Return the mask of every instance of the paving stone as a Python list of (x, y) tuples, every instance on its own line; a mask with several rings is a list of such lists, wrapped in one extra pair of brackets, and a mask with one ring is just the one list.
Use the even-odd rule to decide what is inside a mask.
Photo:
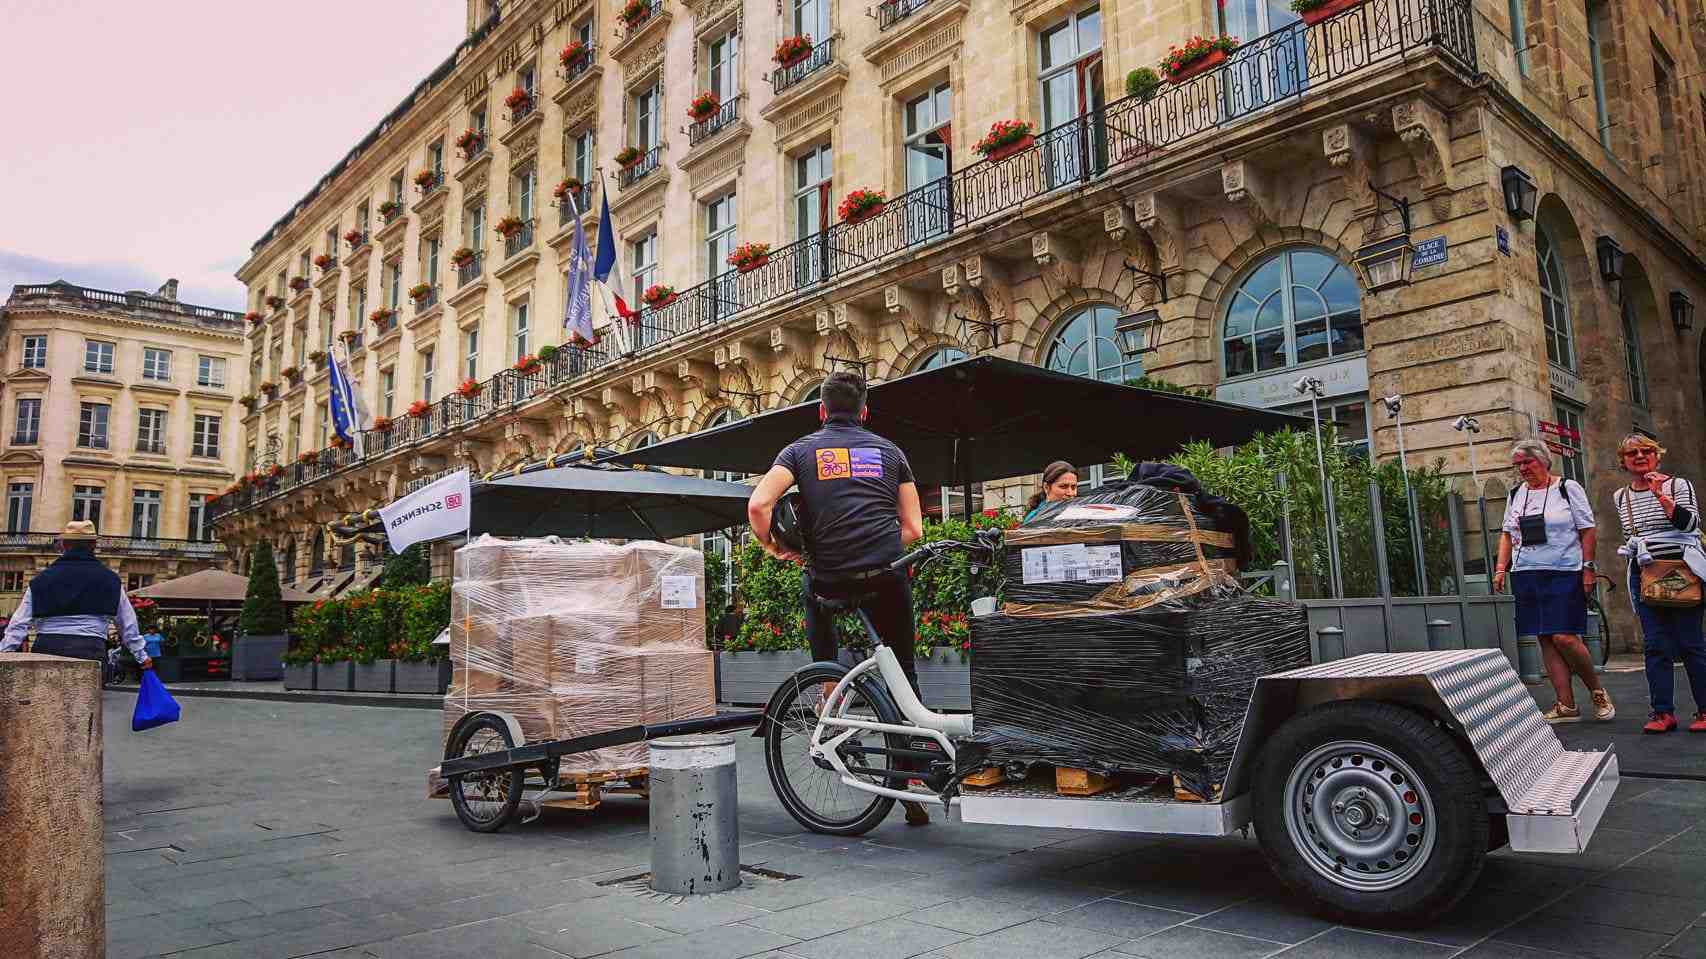
[(1571, 920), (1552, 914), (1540, 914), (1524, 920), (1494, 936), (1499, 941), (1599, 959), (1635, 959), (1652, 954), (1671, 939), (1671, 935)]
[(1497, 941), (1484, 942), (1458, 954), (1457, 959), (1559, 959), (1567, 954), (1516, 945)]
[(890, 918), (787, 947), (786, 953), (807, 959), (908, 959), (966, 939), (963, 934), (898, 918)]
[(1286, 944), (1186, 925), (1166, 929), (1140, 939), (1114, 947), (1116, 952), (1152, 959), (1260, 959), (1287, 948)]
[(469, 956), (486, 956), (505, 959), (562, 959), (563, 955), (588, 956), (597, 952), (568, 953), (559, 947), (548, 947), (534, 940), (534, 933), (505, 919), (493, 919), (437, 931), (406, 936), (366, 945), (362, 949), (380, 959), (465, 959)]
[(1668, 959), (1706, 959), (1706, 925), (1696, 925), (1688, 928), (1659, 951), (1659, 955)]
[(1036, 920), (940, 949), (948, 959), (1033, 959), (1046, 955), (1052, 959), (1080, 959), (1106, 950), (1124, 941), (1125, 937), (1055, 923), (1044, 920)]
[(155, 917), (142, 917), (126, 921), (117, 927), (108, 929), (107, 959), (137, 959), (232, 941), (235, 937), (215, 928), (204, 926), (185, 928), (177, 927)]
[(1192, 921), (1192, 926), (1287, 943), (1298, 943), (1331, 927), (1331, 923), (1312, 916), (1298, 901), (1287, 899), (1242, 902)]
[(903, 914), (910, 910), (906, 905), (855, 896), (838, 897), (746, 919), (751, 925), (790, 936), (796, 939), (814, 939), (857, 926)]
[(740, 959), (765, 952), (780, 955), (771, 951), (791, 944), (795, 941), (790, 937), (741, 923), (736, 923), (693, 933), (689, 944), (671, 940), (628, 948), (609, 954), (610, 959), (683, 959), (690, 956), (694, 959)]
[(693, 896), (678, 900), (624, 892), (600, 899), (594, 904), (580, 903), (582, 913), (595, 908), (600, 915), (626, 919), (677, 933), (691, 933), (736, 921), (768, 918), (772, 915), (765, 911), (729, 898), (724, 894)]
[(907, 919), (971, 935), (981, 935), (1037, 918), (1045, 914), (1042, 910), (1027, 908), (1005, 902), (977, 897), (970, 897), (936, 905), (907, 914)]
[(488, 921), (512, 924), (529, 932), (531, 941), (575, 957), (596, 955), (622, 948), (664, 940), (676, 940), (681, 938), (678, 934), (639, 922), (605, 914), (600, 900), (592, 912), (586, 904), (571, 904)]
[(1187, 922), (1194, 918), (1193, 914), (1153, 908), (1115, 900), (1102, 900), (1050, 916), (1050, 921), (1119, 936), (1128, 939), (1136, 939), (1166, 928)]
[(1614, 871), (1596, 875), (1590, 885), (1624, 890), (1648, 892), (1663, 895), (1679, 895), (1692, 888), (1697, 888), (1706, 877), (1706, 851), (1689, 855), (1675, 855), (1664, 852), (1672, 847), (1667, 844), (1656, 851), (1647, 853)]
[(1458, 951), (1455, 947), (1340, 927), (1331, 929), (1319, 936), (1310, 939), (1285, 952), (1286, 959), (1445, 959)]
[[(1568, 922), (1583, 922), (1674, 935), (1694, 922), (1706, 909), (1706, 893), (1697, 885), (1691, 895), (1688, 889), (1674, 890), (1688, 897), (1662, 895), (1652, 892), (1639, 892), (1595, 887), (1578, 890), (1546, 908), (1540, 915)], [(1697, 867), (1696, 875), (1706, 879), (1706, 863)]]

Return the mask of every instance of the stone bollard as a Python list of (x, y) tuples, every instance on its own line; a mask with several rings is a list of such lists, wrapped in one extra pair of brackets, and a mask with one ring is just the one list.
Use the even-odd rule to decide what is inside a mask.
[(25, 959), (98, 959), (105, 955), (101, 666), (96, 662), (39, 654), (0, 654), (0, 851), (0, 941), (7, 956)]
[(652, 741), (649, 745), (650, 830), (652, 871), (651, 888), (657, 892), (680, 895), (705, 894), (733, 889), (740, 884), (736, 746), (732, 736), (685, 736)]

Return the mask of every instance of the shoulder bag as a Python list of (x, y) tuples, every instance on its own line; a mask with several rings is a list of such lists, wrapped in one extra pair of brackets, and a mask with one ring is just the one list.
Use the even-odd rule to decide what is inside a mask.
[[(1639, 597), (1642, 603), (1653, 607), (1688, 608), (1700, 605), (1703, 599), (1702, 582), (1682, 559), (1655, 559), (1646, 565), (1639, 567)], [(1633, 535), (1635, 530), (1632, 506), (1633, 489), (1626, 486), (1621, 506), (1625, 513), (1626, 525)]]

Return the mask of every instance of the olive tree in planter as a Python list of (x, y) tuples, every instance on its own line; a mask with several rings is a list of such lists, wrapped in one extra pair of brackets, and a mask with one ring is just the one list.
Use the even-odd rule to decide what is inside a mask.
[(278, 574), (270, 544), (262, 541), (253, 547), (250, 555), (247, 591), (240, 619), (241, 635), (234, 644), (232, 659), (232, 678), (238, 680), (277, 680), (283, 677), (282, 657), (288, 646), (285, 609), (282, 602)]

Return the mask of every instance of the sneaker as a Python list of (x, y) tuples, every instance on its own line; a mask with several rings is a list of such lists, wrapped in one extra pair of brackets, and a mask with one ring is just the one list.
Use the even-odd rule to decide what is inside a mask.
[(1550, 724), (1574, 723), (1581, 721), (1581, 716), (1579, 708), (1571, 706), (1566, 706), (1559, 702), (1555, 702), (1553, 706), (1543, 714), (1543, 719)]
[(908, 826), (919, 826), (928, 825), (930, 821), (928, 813), (922, 804), (916, 802), (904, 801), (902, 803), (905, 813), (905, 821)]
[(1595, 720), (1599, 722), (1607, 722), (1613, 720), (1616, 715), (1616, 709), (1608, 694), (1604, 689), (1591, 691)]
[(1694, 719), (1687, 728), (1690, 733), (1706, 733), (1706, 710), (1700, 710), (1696, 715)]
[(1643, 727), (1643, 733), (1650, 734), (1661, 734), (1676, 730), (1678, 726), (1675, 714), (1666, 712), (1654, 712), (1649, 720)]

